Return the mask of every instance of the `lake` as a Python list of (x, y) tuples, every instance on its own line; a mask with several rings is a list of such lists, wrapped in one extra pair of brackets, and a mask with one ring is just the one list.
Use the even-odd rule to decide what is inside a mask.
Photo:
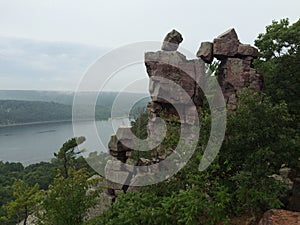
[[(27, 165), (43, 161), (48, 161), (55, 156), (53, 156), (53, 152), (58, 152), (64, 142), (73, 137), (74, 137), (72, 122), (62, 122), (58, 123), (36, 124), (4, 127), (0, 127), (0, 161), (20, 162)], [(79, 122), (76, 123), (76, 136), (83, 136), (87, 137), (86, 142), (82, 145), (81, 149), (83, 148), (87, 149), (87, 153), (94, 151), (102, 151), (107, 152), (107, 145), (111, 135), (114, 133), (118, 126), (128, 126), (131, 122), (127, 119), (114, 119), (114, 120), (90, 122), (91, 121)], [(94, 126), (98, 133), (96, 138), (95, 132), (90, 128)], [(99, 137), (103, 145), (104, 146), (99, 146)]]

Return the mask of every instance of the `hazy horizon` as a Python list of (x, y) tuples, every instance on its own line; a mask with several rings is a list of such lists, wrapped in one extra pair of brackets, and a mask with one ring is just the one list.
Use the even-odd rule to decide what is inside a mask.
[[(28, 90), (75, 91), (88, 68), (99, 58), (114, 49), (131, 43), (147, 41), (162, 41), (165, 35), (172, 29), (178, 30), (183, 36), (182, 48), (186, 49), (195, 55), (202, 41), (211, 41), (217, 36), (230, 28), (235, 28), (241, 42), (247, 44), (253, 44), (259, 33), (265, 32), (265, 26), (271, 24), (272, 20), (279, 20), (283, 18), (289, 18), (291, 23), (295, 22), (299, 17), (300, 2), (289, 0), (283, 2), (267, 0), (263, 1), (242, 2), (234, 0), (228, 2), (220, 1), (207, 2), (197, 1), (182, 2), (178, 0), (168, 1), (158, 1), (134, 0), (129, 3), (114, 0), (110, 1), (100, 1), (92, 0), (87, 3), (82, 1), (72, 2), (65, 0), (46, 0), (42, 1), (30, 0), (25, 2), (20, 0), (0, 1), (0, 90)], [(137, 79), (144, 79), (144, 84), (136, 86), (134, 92), (147, 92), (147, 81), (148, 77), (143, 62), (142, 54), (140, 64), (134, 68), (130, 66), (124, 71), (118, 71), (117, 77), (105, 86), (105, 90), (118, 92), (125, 85)]]

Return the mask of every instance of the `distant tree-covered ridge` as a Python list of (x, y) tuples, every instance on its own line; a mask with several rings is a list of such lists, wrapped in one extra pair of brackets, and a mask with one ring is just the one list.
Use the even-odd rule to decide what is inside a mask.
[[(75, 92), (67, 91), (48, 91), (26, 90), (0, 90), (0, 100), (10, 100), (31, 101), (52, 102), (59, 103), (67, 105), (72, 105), (74, 100)], [(96, 105), (106, 106), (111, 107), (116, 97), (122, 95), (122, 100), (126, 101), (124, 103), (128, 104), (132, 101), (130, 100), (138, 98), (141, 99), (145, 94), (138, 93), (118, 92), (103, 92), (99, 93), (91, 92), (80, 92), (75, 95), (85, 99), (83, 100), (88, 103), (90, 98), (96, 94), (98, 97)]]
[[(0, 125), (9, 125), (29, 123), (45, 122), (58, 121), (72, 121), (72, 105), (69, 105), (53, 102), (31, 101), (11, 100), (0, 100)], [(113, 102), (113, 98), (109, 106), (108, 102), (104, 105), (96, 105), (95, 110), (95, 120), (108, 120), (111, 116), (111, 111)], [(131, 111), (130, 116), (134, 117), (142, 111), (143, 111), (146, 105), (145, 101), (141, 101), (141, 102), (135, 105)], [(79, 119), (83, 120), (94, 119), (89, 117), (89, 108), (84, 105), (80, 109), (80, 115)], [(126, 105), (124, 105), (123, 110), (119, 110), (118, 113), (121, 117), (126, 115)]]
[(45, 121), (71, 120), (71, 114), (72, 110), (71, 106), (69, 106), (57, 103), (49, 102), (22, 101), (10, 100), (0, 100), (0, 125), (6, 125), (24, 123), (40, 122)]

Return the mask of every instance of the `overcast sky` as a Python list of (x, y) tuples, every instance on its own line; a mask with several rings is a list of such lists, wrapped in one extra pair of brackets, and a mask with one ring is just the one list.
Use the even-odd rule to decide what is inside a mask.
[[(242, 43), (253, 43), (259, 33), (264, 32), (265, 26), (275, 19), (289, 18), (291, 23), (295, 22), (299, 17), (300, 0), (254, 0), (250, 1), (232, 0), (206, 1), (196, 0), (192, 1), (166, 0), (109, 0), (105, 1), (91, 0), (0, 0), (0, 89), (28, 89), (51, 90), (74, 90), (89, 65), (94, 62), (97, 58), (112, 49), (135, 42), (146, 41), (161, 41), (168, 32), (174, 28), (182, 33), (184, 40), (181, 46), (192, 52), (196, 52), (201, 41), (211, 40), (231, 27), (235, 28)], [(146, 77), (144, 69), (140, 69), (139, 76)]]

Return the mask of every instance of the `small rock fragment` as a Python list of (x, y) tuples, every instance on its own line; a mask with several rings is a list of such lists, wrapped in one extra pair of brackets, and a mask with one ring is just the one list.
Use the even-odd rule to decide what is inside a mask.
[(213, 60), (213, 44), (210, 42), (202, 42), (200, 47), (196, 55), (199, 59), (200, 58), (207, 63), (209, 63), (210, 64)]
[(168, 33), (164, 39), (163, 44), (161, 48), (162, 50), (167, 51), (175, 51), (177, 50), (179, 45), (183, 40), (182, 36), (179, 32), (174, 29), (172, 31)]

